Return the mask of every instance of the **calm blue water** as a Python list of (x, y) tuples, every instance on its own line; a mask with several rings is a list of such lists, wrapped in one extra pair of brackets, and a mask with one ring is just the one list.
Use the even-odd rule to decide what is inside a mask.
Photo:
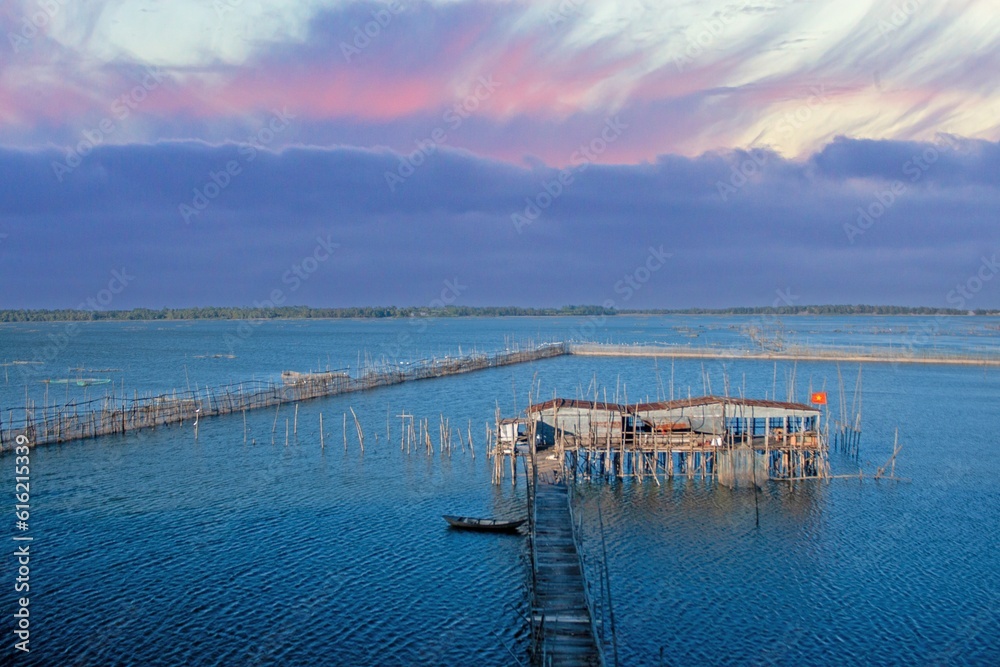
[[(459, 534), (446, 529), (441, 513), (517, 514), (523, 511), (523, 486), (491, 486), (483, 434), (497, 404), (507, 415), (526, 404), (533, 377), (542, 395), (638, 398), (712, 391), (786, 397), (793, 364), (571, 358), (423, 382), (300, 404), (297, 435), (284, 436), (294, 409), (249, 413), (246, 445), (241, 414), (202, 421), (197, 442), (190, 424), (135, 435), (38, 448), (32, 452), (31, 654), (17, 657), (18, 664), (307, 665), (513, 664), (526, 653), (525, 543), (519, 537)], [(1000, 457), (996, 437), (1000, 384), (998, 368), (872, 364), (864, 366), (862, 465), (869, 473), (888, 459), (896, 427), (905, 446), (896, 468), (910, 483), (847, 480), (795, 485), (768, 483), (757, 498), (761, 527), (754, 527), (754, 496), (694, 480), (580, 485), (588, 567), (595, 582), (600, 553), (606, 551), (621, 664), (672, 664), (1000, 664), (1000, 562), (994, 536), (1000, 533)], [(30, 378), (11, 366), (0, 391), (3, 414), (24, 405), (25, 389), (37, 401), (100, 395), (104, 389), (64, 387), (46, 397), (37, 377), (73, 377), (70, 368), (121, 369), (84, 375), (111, 378), (130, 394), (277, 376), (283, 369), (356, 368), (360, 358), (410, 359), (569, 337), (589, 321), (540, 318), (381, 322), (272, 322), (240, 339), (232, 322), (88, 324), (57, 345), (65, 324), (0, 326), (0, 361), (53, 357)], [(917, 345), (960, 350), (996, 346), (995, 318), (789, 318), (784, 325), (806, 340), (845, 345)], [(623, 342), (739, 343), (749, 318), (610, 318), (590, 338)], [(829, 363), (794, 364), (796, 398), (826, 386), (836, 406), (837, 366)], [(400, 452), (400, 410), (431, 420), (435, 453)], [(437, 452), (440, 415), (474, 437), (475, 451)], [(351, 423), (345, 452), (341, 419), (355, 409), (367, 436), (363, 455)], [(13, 662), (11, 622), (7, 620), (0, 663)], [(858, 365), (841, 366), (850, 402)], [(0, 580), (13, 584), (15, 562), (4, 558)], [(2, 598), (4, 618), (11, 619), (16, 598), (11, 591)], [(854, 463), (835, 458), (835, 473), (856, 472)], [(323, 412), (326, 448), (319, 448), (319, 413)], [(916, 340), (914, 330), (933, 326), (938, 333)], [(12, 479), (14, 460), (6, 455), (0, 461)]]

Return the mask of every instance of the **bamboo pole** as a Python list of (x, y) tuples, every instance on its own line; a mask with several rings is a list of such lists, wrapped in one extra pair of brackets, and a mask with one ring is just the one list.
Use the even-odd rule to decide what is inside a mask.
[(444, 414), (440, 413), (438, 416), (439, 421), (438, 424), (438, 453), (443, 455), (445, 446), (445, 439)]
[(364, 442), (364, 437), (363, 433), (362, 428), (353, 407), (349, 407), (350, 410), (355, 423), (361, 451), (362, 453), (365, 451)]
[[(457, 360), (433, 360), (430, 365), (408, 372), (378, 368), (372, 359), (368, 359), (359, 378), (306, 378), (290, 385), (252, 380), (254, 387), (247, 392), (242, 383), (217, 387), (188, 386), (188, 390), (180, 393), (176, 390), (155, 396), (136, 396), (129, 402), (122, 393), (121, 415), (117, 410), (113, 394), (92, 400), (85, 391), (83, 403), (70, 403), (68, 392), (62, 409), (48, 405), (47, 397), (40, 412), (27, 400), (23, 427), (35, 440), (35, 444), (97, 436), (186, 421), (197, 408), (212, 416), (253, 409), (275, 406), (276, 412), (272, 428), (272, 444), (276, 443), (277, 426), (281, 404), (289, 400), (295, 402), (321, 396), (361, 390), (370, 387), (466, 372), (471, 370), (524, 362), (572, 353), (566, 346), (527, 349), (484, 356), (474, 351), (470, 357)], [(453, 435), (448, 427), (443, 444), (451, 452), (454, 446)], [(297, 435), (297, 410), (290, 420), (291, 434)], [(386, 436), (391, 438), (391, 408)], [(250, 440), (248, 427), (245, 431), (245, 439)], [(11, 433), (13, 428), (9, 426), (4, 433)], [(406, 436), (401, 435), (402, 447)], [(465, 439), (459, 442), (464, 447)]]
[(512, 486), (516, 486), (516, 450), (515, 443), (512, 443), (510, 455), (511, 482)]
[(274, 444), (274, 437), (276, 430), (277, 423), (280, 411), (280, 404), (279, 402), (276, 412), (272, 428), (272, 444)]

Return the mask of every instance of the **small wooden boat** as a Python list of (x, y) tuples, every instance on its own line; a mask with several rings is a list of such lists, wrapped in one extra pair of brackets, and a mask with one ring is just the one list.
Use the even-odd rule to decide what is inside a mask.
[(492, 518), (481, 518), (446, 515), (442, 515), (451, 527), (459, 529), (490, 532), (516, 532), (518, 527), (522, 525), (527, 520), (504, 520)]

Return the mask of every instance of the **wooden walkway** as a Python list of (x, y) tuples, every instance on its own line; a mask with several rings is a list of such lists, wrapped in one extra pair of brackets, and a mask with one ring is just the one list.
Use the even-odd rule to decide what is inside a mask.
[(534, 664), (546, 667), (571, 666), (604, 666), (604, 661), (597, 635), (580, 556), (567, 487), (557, 476), (561, 473), (561, 464), (553, 459), (542, 459), (539, 454), (537, 482), (532, 482), (533, 476), (529, 475), (529, 483), (533, 485), (533, 518), (531, 530), (532, 584), (532, 628)]
[(641, 345), (586, 343), (569, 343), (567, 354), (581, 356), (644, 357), (670, 357), (680, 359), (746, 359), (776, 361), (836, 361), (872, 363), (1000, 366), (1000, 359), (995, 348), (987, 347), (968, 351), (920, 350), (886, 346), (874, 346), (867, 348), (853, 348), (793, 346), (777, 351), (731, 347), (690, 347), (682, 345)]
[(175, 423), (192, 422), (196, 419), (270, 407), (416, 381), (535, 361), (566, 354), (566, 344), (548, 343), (489, 354), (475, 353), (455, 358), (425, 360), (402, 367), (369, 368), (357, 378), (341, 372), (289, 373), (289, 380), (266, 382), (242, 382), (238, 384), (151, 396), (128, 398), (122, 395), (110, 394), (81, 403), (36, 406), (31, 400), (25, 406), (8, 410), (4, 422), (4, 410), (0, 410), (0, 452), (11, 448), (17, 436), (27, 436), (31, 446), (118, 434)]

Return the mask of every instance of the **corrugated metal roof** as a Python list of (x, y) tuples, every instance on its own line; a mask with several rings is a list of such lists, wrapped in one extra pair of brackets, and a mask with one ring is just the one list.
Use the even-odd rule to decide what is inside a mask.
[(814, 413), (819, 415), (820, 411), (816, 408), (806, 404), (759, 399), (728, 397), (710, 395), (687, 399), (642, 403), (626, 406), (617, 404), (574, 399), (556, 398), (527, 407), (527, 413), (535, 413), (554, 408), (576, 408), (588, 410), (614, 411), (624, 413), (658, 410), (671, 410), (719, 404), (748, 408), (754, 407)]
[(805, 404), (770, 400), (715, 396), (711, 395), (686, 399), (680, 399), (672, 401), (664, 401), (634, 404), (628, 407), (629, 411), (671, 410), (717, 404), (722, 404), (746, 407), (774, 408), (779, 409), (820, 413), (817, 408)]
[(575, 408), (612, 411), (625, 412), (625, 406), (618, 404), (573, 399), (555, 398), (538, 404), (530, 405), (527, 409), (527, 413), (539, 412), (553, 408)]

